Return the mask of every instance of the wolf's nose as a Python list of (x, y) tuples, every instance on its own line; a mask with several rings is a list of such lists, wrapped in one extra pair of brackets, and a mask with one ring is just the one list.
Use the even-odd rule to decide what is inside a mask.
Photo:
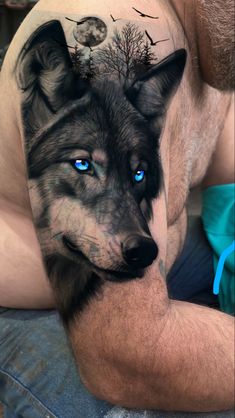
[(122, 245), (122, 251), (123, 257), (127, 264), (132, 267), (137, 268), (144, 268), (150, 265), (158, 255), (158, 248), (155, 242), (150, 238), (143, 237), (138, 235), (132, 235), (125, 240)]

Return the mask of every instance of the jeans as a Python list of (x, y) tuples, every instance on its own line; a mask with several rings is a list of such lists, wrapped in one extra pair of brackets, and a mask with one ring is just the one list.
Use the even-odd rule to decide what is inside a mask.
[[(5, 404), (5, 418), (130, 418), (182, 418), (190, 417), (195, 418), (234, 417), (232, 411), (215, 413), (180, 413), (153, 411), (133, 411), (118, 407), (97, 399), (88, 392), (81, 382), (61, 323), (57, 312), (53, 310), (47, 311), (2, 309), (0, 311), (0, 400)], [(215, 307), (218, 303), (217, 297), (213, 295), (212, 290), (214, 274), (213, 269), (212, 252), (204, 236), (200, 220), (198, 218), (189, 228), (183, 251), (171, 270), (167, 278), (169, 292), (172, 298), (191, 301)]]

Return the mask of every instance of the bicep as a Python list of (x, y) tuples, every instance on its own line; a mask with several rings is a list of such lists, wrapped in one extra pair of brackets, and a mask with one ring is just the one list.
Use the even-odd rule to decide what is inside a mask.
[[(20, 105), (29, 192), (35, 226), (47, 274), (54, 290), (61, 315), (67, 325), (98, 295), (107, 282), (124, 283), (130, 279), (141, 278), (157, 257), (166, 258), (166, 213), (161, 198), (164, 173), (160, 156), (160, 140), (164, 117), (169, 103), (181, 81), (186, 61), (186, 51), (180, 48), (155, 65), (154, 53), (148, 45), (148, 60), (146, 60), (145, 32), (140, 24), (141, 18), (136, 19), (137, 12), (130, 7), (134, 20), (113, 25), (111, 9), (108, 15), (106, 9), (103, 17), (92, 17), (60, 16), (37, 26), (20, 49), (13, 72), (21, 98)], [(157, 211), (158, 226), (151, 231), (151, 223)], [(134, 57), (128, 53), (130, 47)]]
[[(67, 49), (63, 26), (56, 20), (42, 25), (33, 33), (20, 53), (16, 69), (16, 76), (22, 96), (21, 107), (29, 190), (34, 220), (48, 277), (53, 287), (59, 311), (68, 330), (75, 356), (84, 375), (91, 376), (95, 358), (96, 367), (110, 363), (113, 354), (116, 365), (128, 351), (128, 361), (133, 362), (140, 333), (146, 341), (151, 327), (153, 327), (153, 339), (156, 344), (165, 322), (169, 304), (165, 280), (162, 276), (166, 255), (167, 226), (165, 193), (164, 188), (165, 164), (160, 147), (160, 138), (163, 116), (169, 100), (176, 91), (183, 73), (186, 56), (185, 51), (181, 50), (167, 57), (164, 61), (151, 68), (147, 76), (136, 80), (127, 91), (126, 87), (133, 78), (124, 85), (118, 71), (113, 83), (113, 70), (107, 75), (99, 66), (91, 82), (87, 81), (87, 74), (77, 73)], [(148, 355), (148, 347), (144, 344), (138, 354), (138, 361), (143, 368)], [(128, 31), (137, 31), (136, 27), (128, 26)], [(125, 335), (132, 333), (127, 345)], [(107, 348), (105, 341), (110, 341)]]

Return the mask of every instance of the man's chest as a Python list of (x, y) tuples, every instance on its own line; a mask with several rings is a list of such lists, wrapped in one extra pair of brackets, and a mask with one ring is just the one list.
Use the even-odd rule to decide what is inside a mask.
[(168, 227), (167, 238), (167, 259), (166, 264), (169, 269), (181, 250), (184, 242), (187, 226), (187, 219), (186, 206), (190, 189), (200, 184), (205, 175), (217, 143), (219, 137), (223, 128), (230, 100), (230, 96), (219, 92), (204, 85), (199, 91), (199, 84), (197, 87), (197, 96), (192, 89), (187, 89), (187, 81), (190, 82), (190, 76), (185, 84), (184, 88), (180, 91), (176, 101), (172, 104), (164, 131), (163, 138), (168, 144), (168, 166), (166, 176), (167, 212), (167, 223)]
[(169, 226), (173, 225), (178, 219), (186, 203), (190, 189), (200, 184), (205, 175), (218, 140), (222, 131), (230, 102), (230, 96), (203, 85), (201, 93), (198, 88), (198, 96), (191, 90), (184, 88), (180, 91), (175, 102), (170, 110), (165, 129), (166, 140), (168, 144), (168, 172), (167, 195), (167, 218)]

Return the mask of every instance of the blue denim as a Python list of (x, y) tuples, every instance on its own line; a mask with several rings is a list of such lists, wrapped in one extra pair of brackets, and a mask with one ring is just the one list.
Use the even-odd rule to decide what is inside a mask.
[[(233, 412), (198, 414), (151, 411), (133, 411), (111, 405), (106, 402), (98, 400), (87, 391), (80, 380), (78, 372), (66, 338), (65, 332), (56, 311), (43, 311), (0, 309), (0, 400), (6, 405), (5, 412), (5, 418), (114, 418), (194, 418), (234, 418)], [(196, 221), (189, 230), (183, 251), (167, 279), (169, 290), (172, 297), (215, 306), (218, 302), (217, 298), (212, 294), (213, 276), (213, 263), (211, 250), (203, 235), (200, 221)]]

